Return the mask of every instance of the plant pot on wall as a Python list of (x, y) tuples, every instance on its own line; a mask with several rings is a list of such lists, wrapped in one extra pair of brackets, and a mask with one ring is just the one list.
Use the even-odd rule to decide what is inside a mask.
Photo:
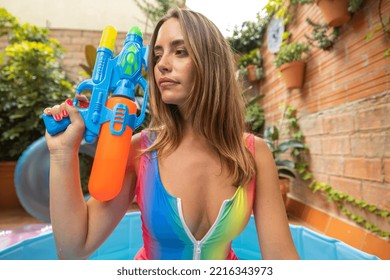
[(282, 77), (284, 81), (287, 88), (287, 89), (291, 89), (302, 88), (303, 84), (305, 71), (305, 67), (306, 63), (302, 61), (295, 61), (281, 65), (280, 70), (282, 74)]
[(350, 15), (348, 9), (349, 0), (316, 0), (316, 4), (320, 9), (322, 13), (327, 24), (331, 27), (337, 27), (342, 25), (346, 23), (350, 20)]
[(16, 161), (12, 161), (2, 162), (0, 160), (0, 210), (22, 208), (16, 193), (14, 182), (14, 173), (16, 165)]
[(256, 69), (259, 68), (255, 65), (248, 65), (247, 68), (247, 73), (248, 81), (251, 82), (256, 82), (260, 80), (260, 78), (258, 74), (257, 73), (258, 70)]

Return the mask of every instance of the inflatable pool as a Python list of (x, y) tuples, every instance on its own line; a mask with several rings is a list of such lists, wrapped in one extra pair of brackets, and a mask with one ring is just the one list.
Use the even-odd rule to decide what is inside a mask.
[[(290, 225), (290, 229), (293, 237), (294, 243), (302, 260), (378, 260), (379, 258), (356, 249), (338, 240), (322, 235), (302, 226)], [(131, 212), (126, 214), (114, 231), (110, 236), (94, 254), (89, 258), (93, 260), (127, 260), (132, 259), (143, 243), (142, 238), (140, 212)], [(49, 226), (44, 226), (42, 232), (33, 237), (24, 239), (5, 248), (0, 248), (0, 260), (53, 260), (57, 259), (56, 251), (52, 232)], [(261, 254), (258, 243), (255, 225), (253, 216), (244, 231), (233, 241), (232, 246), (239, 259), (246, 260), (256, 260), (261, 259)], [(0, 241), (2, 238), (3, 244), (12, 237), (5, 232), (0, 232)]]
[[(49, 154), (45, 138), (42, 137), (30, 145), (24, 152), (18, 161), (15, 172), (15, 186), (18, 197), (23, 207), (34, 217), (47, 223), (46, 225), (30, 225), (26, 227), (10, 231), (4, 230), (0, 232), (0, 259), (17, 260), (52, 260), (57, 258), (53, 235), (50, 225), (49, 200)], [(377, 257), (358, 250), (338, 240), (324, 236), (302, 226), (290, 225), (292, 236), (301, 259), (312, 260), (335, 260), (378, 259)], [(92, 255), (89, 259), (108, 260), (121, 260), (132, 259), (143, 243), (142, 237), (140, 212), (133, 212), (126, 214), (114, 231), (101, 247)], [(233, 241), (232, 246), (239, 259), (250, 260), (262, 259), (258, 243), (254, 220), (252, 216), (247, 226), (240, 236)], [(83, 142), (80, 148), (80, 153), (93, 157), (96, 147)]]

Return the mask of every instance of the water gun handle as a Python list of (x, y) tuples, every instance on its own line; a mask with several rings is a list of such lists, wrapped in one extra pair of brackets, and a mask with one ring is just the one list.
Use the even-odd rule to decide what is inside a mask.
[[(55, 121), (53, 117), (54, 116), (43, 113), (42, 117), (47, 130), (50, 135), (54, 136), (66, 130), (66, 128), (70, 125), (71, 121), (70, 121), (69, 117), (64, 118), (60, 121)], [(73, 102), (73, 106), (80, 110), (77, 106), (77, 99), (75, 98)]]
[(65, 131), (66, 129), (69, 125), (71, 123), (69, 118), (64, 118), (60, 121), (56, 121), (51, 115), (48, 115), (44, 113), (42, 116), (43, 120), (47, 130), (50, 135), (54, 136), (61, 132)]

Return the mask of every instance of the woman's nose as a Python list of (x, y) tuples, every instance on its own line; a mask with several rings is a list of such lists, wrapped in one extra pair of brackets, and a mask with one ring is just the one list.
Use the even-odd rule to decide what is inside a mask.
[(160, 72), (169, 72), (171, 69), (171, 62), (168, 56), (167, 55), (163, 55), (160, 59), (157, 64), (157, 66)]

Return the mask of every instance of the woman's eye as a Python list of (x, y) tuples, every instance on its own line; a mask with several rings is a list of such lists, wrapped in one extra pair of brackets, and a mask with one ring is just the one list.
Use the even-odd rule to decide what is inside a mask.
[(154, 62), (158, 62), (161, 58), (161, 55), (157, 54), (154, 54), (153, 57)]
[(177, 49), (176, 52), (176, 54), (182, 56), (186, 56), (188, 53), (186, 49)]

